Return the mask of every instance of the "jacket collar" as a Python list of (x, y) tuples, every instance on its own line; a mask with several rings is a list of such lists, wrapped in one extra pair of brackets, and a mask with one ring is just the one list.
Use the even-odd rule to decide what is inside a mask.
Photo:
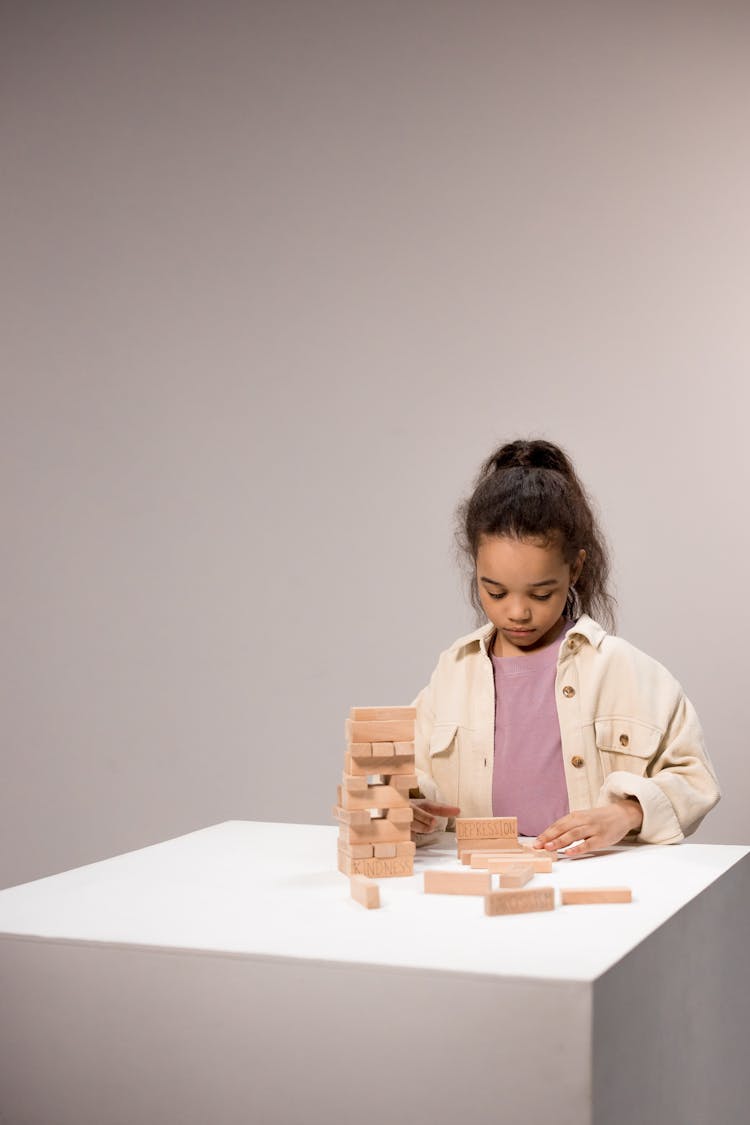
[[(582, 614), (568, 633), (569, 637), (578, 634), (584, 637), (593, 647), (598, 648), (606, 635), (606, 631), (592, 618), (586, 614)], [(478, 644), (482, 652), (486, 655), (488, 642), (495, 632), (495, 628), (492, 622), (488, 622), (474, 631), (458, 639), (448, 649), (452, 651)]]

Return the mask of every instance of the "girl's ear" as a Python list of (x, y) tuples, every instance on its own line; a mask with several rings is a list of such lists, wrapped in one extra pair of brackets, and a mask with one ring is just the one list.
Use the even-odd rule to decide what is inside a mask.
[(575, 584), (582, 571), (586, 554), (585, 549), (580, 549), (576, 560), (571, 569), (571, 585)]

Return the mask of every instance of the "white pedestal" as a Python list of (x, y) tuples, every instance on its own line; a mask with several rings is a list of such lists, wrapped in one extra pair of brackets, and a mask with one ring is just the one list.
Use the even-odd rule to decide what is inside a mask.
[(556, 886), (628, 884), (634, 889), (633, 904), (559, 907), (551, 913), (488, 918), (481, 898), (423, 895), (422, 872), (428, 866), (456, 866), (454, 837), (416, 855), (414, 877), (380, 880), (382, 909), (367, 911), (349, 897), (348, 880), (336, 871), (336, 827), (228, 822), (159, 845), (0, 892), (0, 1122), (4, 1125), (190, 1125), (379, 1125), (394, 1118), (432, 1124), (517, 1122), (521, 1125), (653, 1125), (745, 1125), (749, 1110), (747, 1035), (750, 1019), (747, 937), (750, 918), (750, 848), (708, 845), (621, 848), (583, 860), (563, 860), (535, 883)]

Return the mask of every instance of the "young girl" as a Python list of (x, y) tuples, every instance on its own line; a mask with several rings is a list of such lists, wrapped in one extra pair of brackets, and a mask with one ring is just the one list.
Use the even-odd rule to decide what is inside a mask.
[(534, 846), (576, 855), (614, 845), (626, 837), (648, 843), (675, 843), (692, 833), (721, 797), (695, 710), (675, 678), (661, 664), (614, 634), (607, 548), (583, 486), (566, 454), (551, 442), (536, 440), (504, 444), (483, 464), (472, 495), (458, 508), (460, 546), (470, 567), (472, 604), (489, 621), (442, 652), (428, 685), (418, 694), (415, 750), (419, 792), (414, 795), (412, 835), (419, 846), (431, 842), (453, 817), (517, 816), (519, 835), (536, 837)]

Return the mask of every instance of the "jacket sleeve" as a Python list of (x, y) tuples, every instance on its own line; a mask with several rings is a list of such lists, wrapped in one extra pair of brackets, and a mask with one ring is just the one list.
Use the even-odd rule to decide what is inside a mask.
[(608, 775), (597, 800), (598, 806), (628, 796), (636, 797), (643, 810), (643, 824), (635, 839), (645, 843), (666, 844), (677, 843), (696, 830), (705, 816), (720, 801), (721, 793), (716, 775), (706, 749), (702, 728), (695, 709), (677, 684), (677, 698), (666, 730), (656, 754), (647, 767), (645, 777), (620, 770)]
[[(434, 723), (434, 714), (432, 698), (434, 675), (429, 684), (421, 690), (410, 706), (416, 707), (415, 736), (415, 770), (418, 781), (418, 796), (437, 802), (442, 802), (443, 798), (432, 775), (429, 750), (431, 733)], [(417, 835), (417, 846), (423, 846), (433, 842), (439, 832), (445, 831), (451, 821), (445, 817), (436, 817), (436, 827), (433, 833)]]

